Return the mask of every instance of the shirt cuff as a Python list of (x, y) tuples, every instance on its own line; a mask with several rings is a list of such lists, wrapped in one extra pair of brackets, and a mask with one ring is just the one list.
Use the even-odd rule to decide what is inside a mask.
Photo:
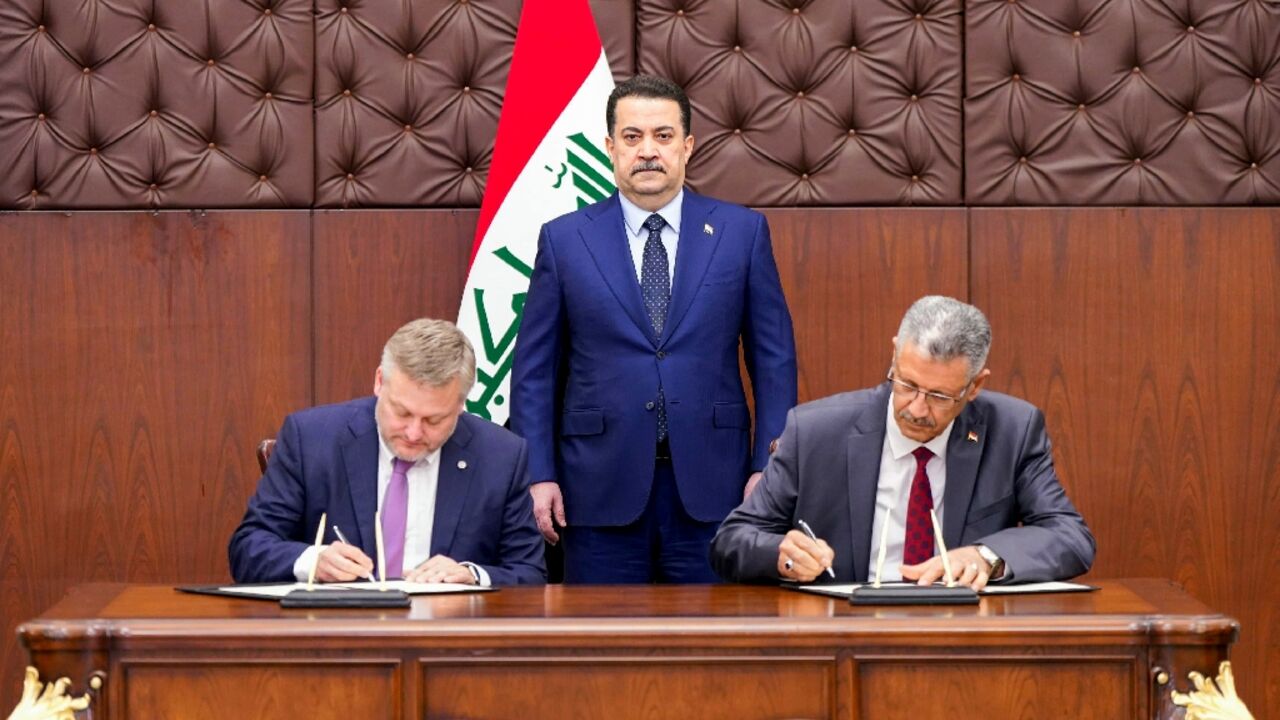
[(326, 546), (320, 546), (310, 545), (298, 557), (293, 566), (293, 571), (295, 579), (300, 582), (307, 582), (312, 568), (315, 564), (319, 554)]
[(483, 567), (471, 562), (466, 561), (459, 563), (471, 570), (478, 586), (483, 587), (491, 587), (491, 580), (489, 575)]

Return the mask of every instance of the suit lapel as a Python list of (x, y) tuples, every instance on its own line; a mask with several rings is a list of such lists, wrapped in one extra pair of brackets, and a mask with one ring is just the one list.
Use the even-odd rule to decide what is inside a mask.
[(431, 541), (430, 557), (441, 553), (455, 558), (452, 549), (453, 541), (472, 483), (470, 479), (476, 470), (476, 459), (468, 447), (472, 435), (467, 416), (459, 416), (457, 427), (452, 436), (443, 446), (440, 454), (435, 507)]
[(378, 440), (372, 402), (367, 409), (362, 409), (354, 415), (349, 424), (351, 434), (342, 446), (341, 450), (347, 477), (347, 482), (356, 519), (358, 539), (354, 539), (369, 558), (376, 558), (376, 543), (374, 517), (377, 507)]
[[(699, 288), (705, 273), (723, 232), (718, 232), (710, 220), (714, 207), (707, 199), (686, 189), (681, 212), (681, 226), (676, 255), (676, 266), (671, 300), (660, 346), (670, 337), (688, 311)], [(708, 226), (712, 228), (711, 235), (704, 232)]]
[(627, 315), (643, 333), (645, 337), (652, 339), (653, 333), (645, 311), (630, 251), (618, 195), (615, 193), (599, 207), (597, 212), (580, 231), (584, 243), (596, 266)]
[(847, 447), (849, 513), (851, 522), (854, 577), (866, 581), (871, 580), (874, 569), (869, 566), (880, 464), (885, 435), (885, 424), (883, 415), (888, 398), (884, 392), (876, 392), (876, 398), (854, 420)]
[(975, 487), (977, 473), (986, 439), (985, 418), (971, 402), (957, 418), (947, 445), (947, 469), (943, 503), (944, 513), (943, 536), (949, 550), (959, 546), (968, 510)]

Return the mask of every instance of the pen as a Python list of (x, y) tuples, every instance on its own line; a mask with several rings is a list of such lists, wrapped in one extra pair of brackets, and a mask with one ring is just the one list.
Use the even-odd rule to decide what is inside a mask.
[[(340, 542), (348, 545), (352, 545), (342, 532), (339, 527), (335, 524), (333, 528), (334, 533)], [(371, 583), (376, 581), (374, 575), (371, 573), (363, 578)]]
[[(812, 540), (817, 541), (817, 537), (809, 525), (802, 519), (797, 519), (797, 524), (802, 531)], [(835, 579), (835, 575), (833, 569), (828, 566), (825, 570), (831, 579)]]

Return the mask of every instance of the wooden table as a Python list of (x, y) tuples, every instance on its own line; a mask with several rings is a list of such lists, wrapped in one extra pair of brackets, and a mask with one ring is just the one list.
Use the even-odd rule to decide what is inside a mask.
[(406, 610), (283, 610), (274, 602), (181, 594), (168, 587), (96, 584), (78, 587), (48, 612), (19, 629), (41, 678), (70, 677), (72, 693), (89, 692), (92, 718), (246, 719), (255, 718), (516, 718), (523, 720), (662, 718), (983, 718), (1163, 718), (1181, 715), (1169, 702), (1170, 689), (1188, 690), (1188, 671), (1214, 675), (1238, 632), (1237, 622), (1206, 607), (1166, 580), (1102, 581), (1100, 592), (984, 598), (978, 607), (853, 607), (843, 601), (771, 587), (724, 586), (635, 586), (514, 588), (486, 594), (420, 597)]

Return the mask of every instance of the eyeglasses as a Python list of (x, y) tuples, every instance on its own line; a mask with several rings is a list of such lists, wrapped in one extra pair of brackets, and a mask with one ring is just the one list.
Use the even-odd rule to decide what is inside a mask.
[(924, 390), (910, 383), (895, 378), (891, 370), (886, 378), (891, 382), (894, 394), (900, 398), (906, 398), (913, 402), (917, 394), (923, 395), (927, 405), (938, 410), (947, 410), (964, 401), (972, 381), (960, 392), (960, 396), (956, 397), (937, 392)]

